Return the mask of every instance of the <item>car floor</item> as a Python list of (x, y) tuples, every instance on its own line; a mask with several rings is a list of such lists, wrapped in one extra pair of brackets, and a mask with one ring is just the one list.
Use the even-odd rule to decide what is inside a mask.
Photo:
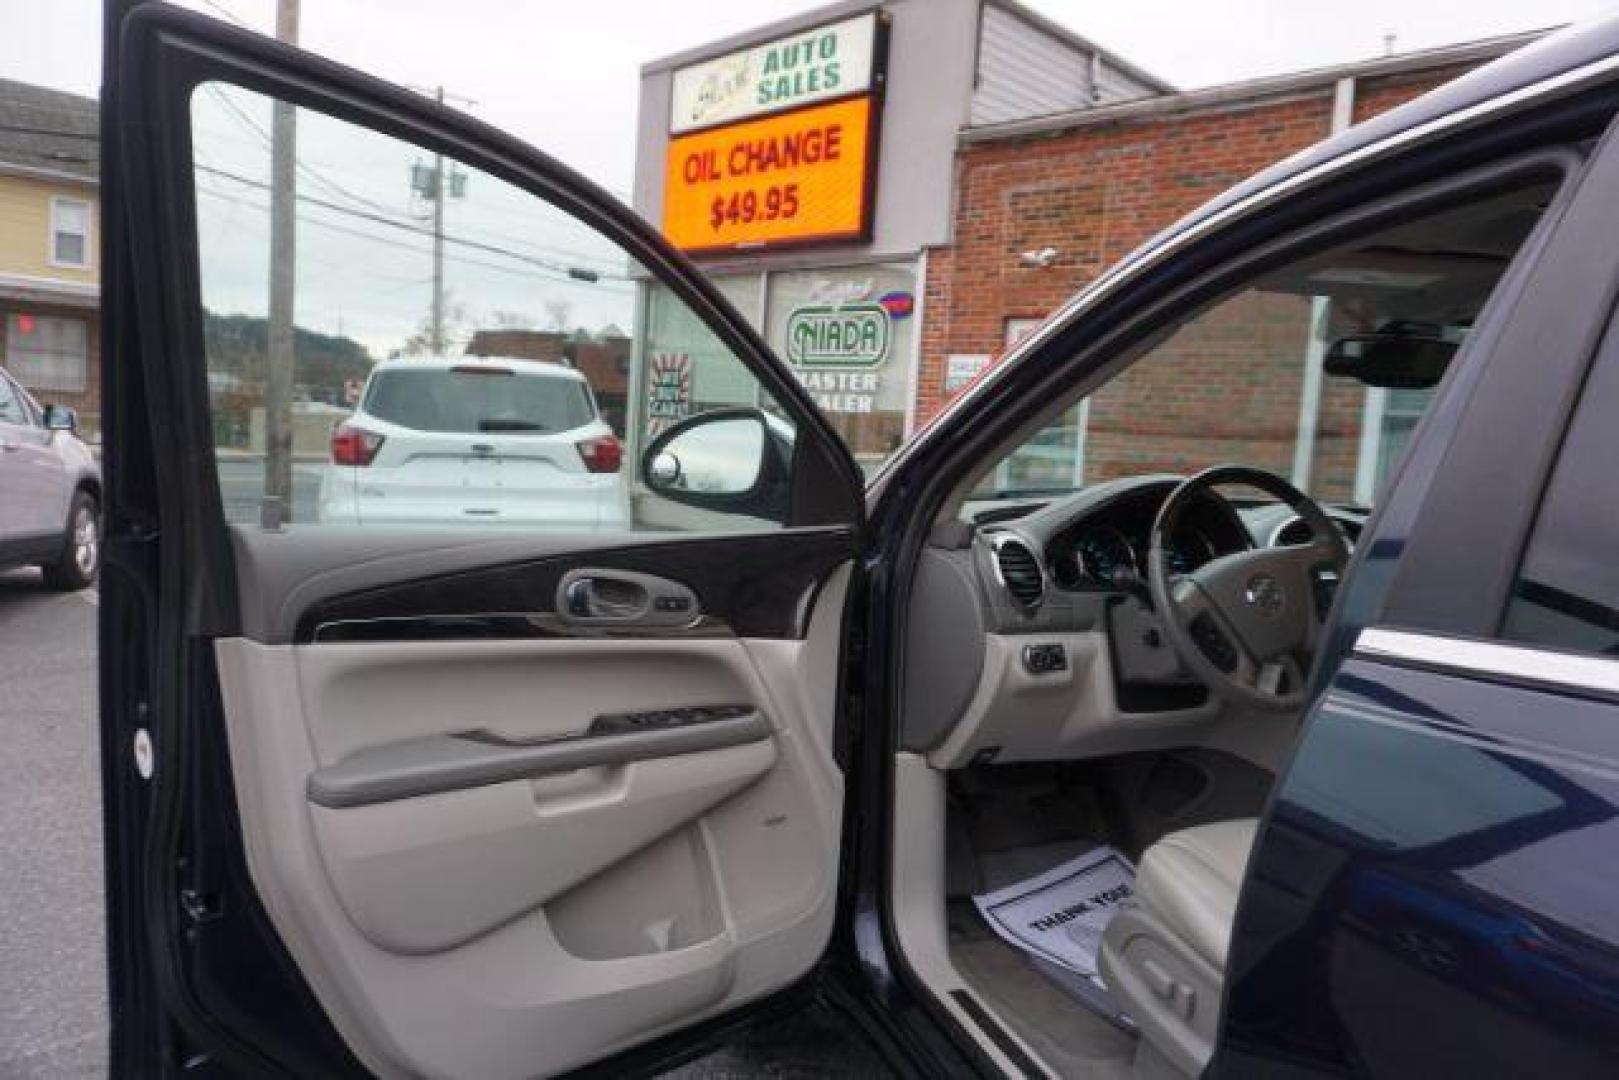
[(1193, 756), (1198, 773), (1210, 778), (1197, 798), (1164, 797), (1164, 784), (1176, 789), (1179, 765), (1166, 766), (1155, 754), (1086, 765), (1000, 766), (953, 773), (947, 812), (946, 902), (949, 956), (961, 977), (992, 1011), (1061, 1076), (1101, 1080), (1129, 1077), (1137, 1038), (1075, 998), (1045, 974), (1023, 952), (1000, 939), (977, 911), (971, 897), (1033, 876), (1104, 843), (1135, 861), (1146, 847), (1170, 828), (1257, 812), (1270, 779), (1255, 768)]
[(1097, 807), (1081, 793), (1044, 782), (1039, 771), (1018, 770), (1024, 775), (1003, 775), (986, 784), (960, 783), (951, 794), (947, 840), (947, 906), (949, 955), (958, 972), (983, 1002), (1061, 1076), (1084, 1078), (1128, 1077), (1136, 1039), (1074, 998), (1044, 974), (1023, 953), (997, 937), (973, 905), (972, 896), (1037, 874), (1106, 841)]

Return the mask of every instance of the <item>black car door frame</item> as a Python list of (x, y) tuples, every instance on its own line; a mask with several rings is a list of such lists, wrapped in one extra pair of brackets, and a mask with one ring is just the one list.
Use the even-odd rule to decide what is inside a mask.
[[(424, 98), (251, 33), (161, 3), (113, 0), (107, 6), (102, 114), (106, 254), (102, 295), (107, 352), (117, 360), (105, 366), (108, 555), (100, 622), (101, 719), (113, 1072), (123, 1074), (175, 1067), (200, 1054), (239, 1070), (285, 1069), (310, 1075), (355, 1067), (274, 933), (247, 880), (217, 716), (220, 706), (209, 641), (237, 626), (236, 586), (214, 469), (199, 313), (188, 111), (190, 90), (205, 80), (226, 81), (412, 141), (533, 192), (617, 242), (706, 322), (796, 422), (790, 525), (829, 528), (855, 551), (864, 514), (859, 468), (812, 402), (741, 316), (649, 226), (589, 181), (518, 140)], [(242, 976), (189, 968), (183, 951), (199, 924), (230, 919)], [(734, 1014), (642, 1050), (647, 1061), (739, 1022)], [(849, 806), (859, 806), (861, 786), (850, 783)]]

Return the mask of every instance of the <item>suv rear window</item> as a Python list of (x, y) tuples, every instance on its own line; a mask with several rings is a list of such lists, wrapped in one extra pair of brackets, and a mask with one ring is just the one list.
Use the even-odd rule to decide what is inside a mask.
[(584, 382), (570, 378), (495, 371), (462, 372), (451, 369), (394, 370), (375, 373), (363, 405), (365, 412), (389, 422), (419, 430), (446, 433), (515, 432), (543, 433), (569, 430), (593, 422), (596, 413)]

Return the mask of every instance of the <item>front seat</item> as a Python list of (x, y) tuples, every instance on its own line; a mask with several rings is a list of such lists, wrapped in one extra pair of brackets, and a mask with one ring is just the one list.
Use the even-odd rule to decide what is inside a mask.
[(1133, 903), (1120, 910), (1105, 930), (1100, 957), (1100, 971), (1116, 1003), (1137, 1022), (1141, 1035), (1136, 1058), (1136, 1075), (1143, 1077), (1197, 1076), (1211, 1057), (1215, 1045), (1225, 967), (1238, 896), (1259, 823), (1251, 818), (1212, 823), (1170, 833), (1148, 848), (1139, 863)]

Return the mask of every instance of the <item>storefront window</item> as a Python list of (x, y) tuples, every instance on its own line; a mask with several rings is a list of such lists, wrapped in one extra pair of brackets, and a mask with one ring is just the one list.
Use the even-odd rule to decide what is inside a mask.
[(887, 265), (775, 272), (769, 275), (766, 336), (773, 349), (787, 362), (867, 472), (881, 464), (903, 442), (916, 352), (914, 305), (915, 274), (913, 267)]
[[(914, 314), (915, 273), (910, 266), (885, 265), (814, 270), (789, 270), (714, 276), (711, 280), (744, 317), (756, 326), (764, 308), (763, 333), (773, 352), (787, 363), (868, 473), (897, 449), (905, 436), (917, 344)], [(641, 378), (646, 438), (693, 413), (733, 405), (760, 405), (758, 384), (733, 355), (662, 285), (647, 286), (647, 331)]]
[(755, 330), (761, 329), (763, 284), (765, 275), (758, 273), (745, 273), (743, 274), (711, 277), (711, 281)]
[(1425, 411), (1433, 395), (1432, 389), (1399, 388), (1387, 390), (1383, 405), (1375, 475), (1372, 480), (1372, 492), (1380, 493), (1393, 468), (1403, 457), (1405, 449), (1413, 432)]
[(687, 416), (729, 406), (761, 404), (759, 384), (737, 357), (714, 334), (687, 305), (661, 284), (648, 285), (643, 378), (644, 430), (649, 439)]

